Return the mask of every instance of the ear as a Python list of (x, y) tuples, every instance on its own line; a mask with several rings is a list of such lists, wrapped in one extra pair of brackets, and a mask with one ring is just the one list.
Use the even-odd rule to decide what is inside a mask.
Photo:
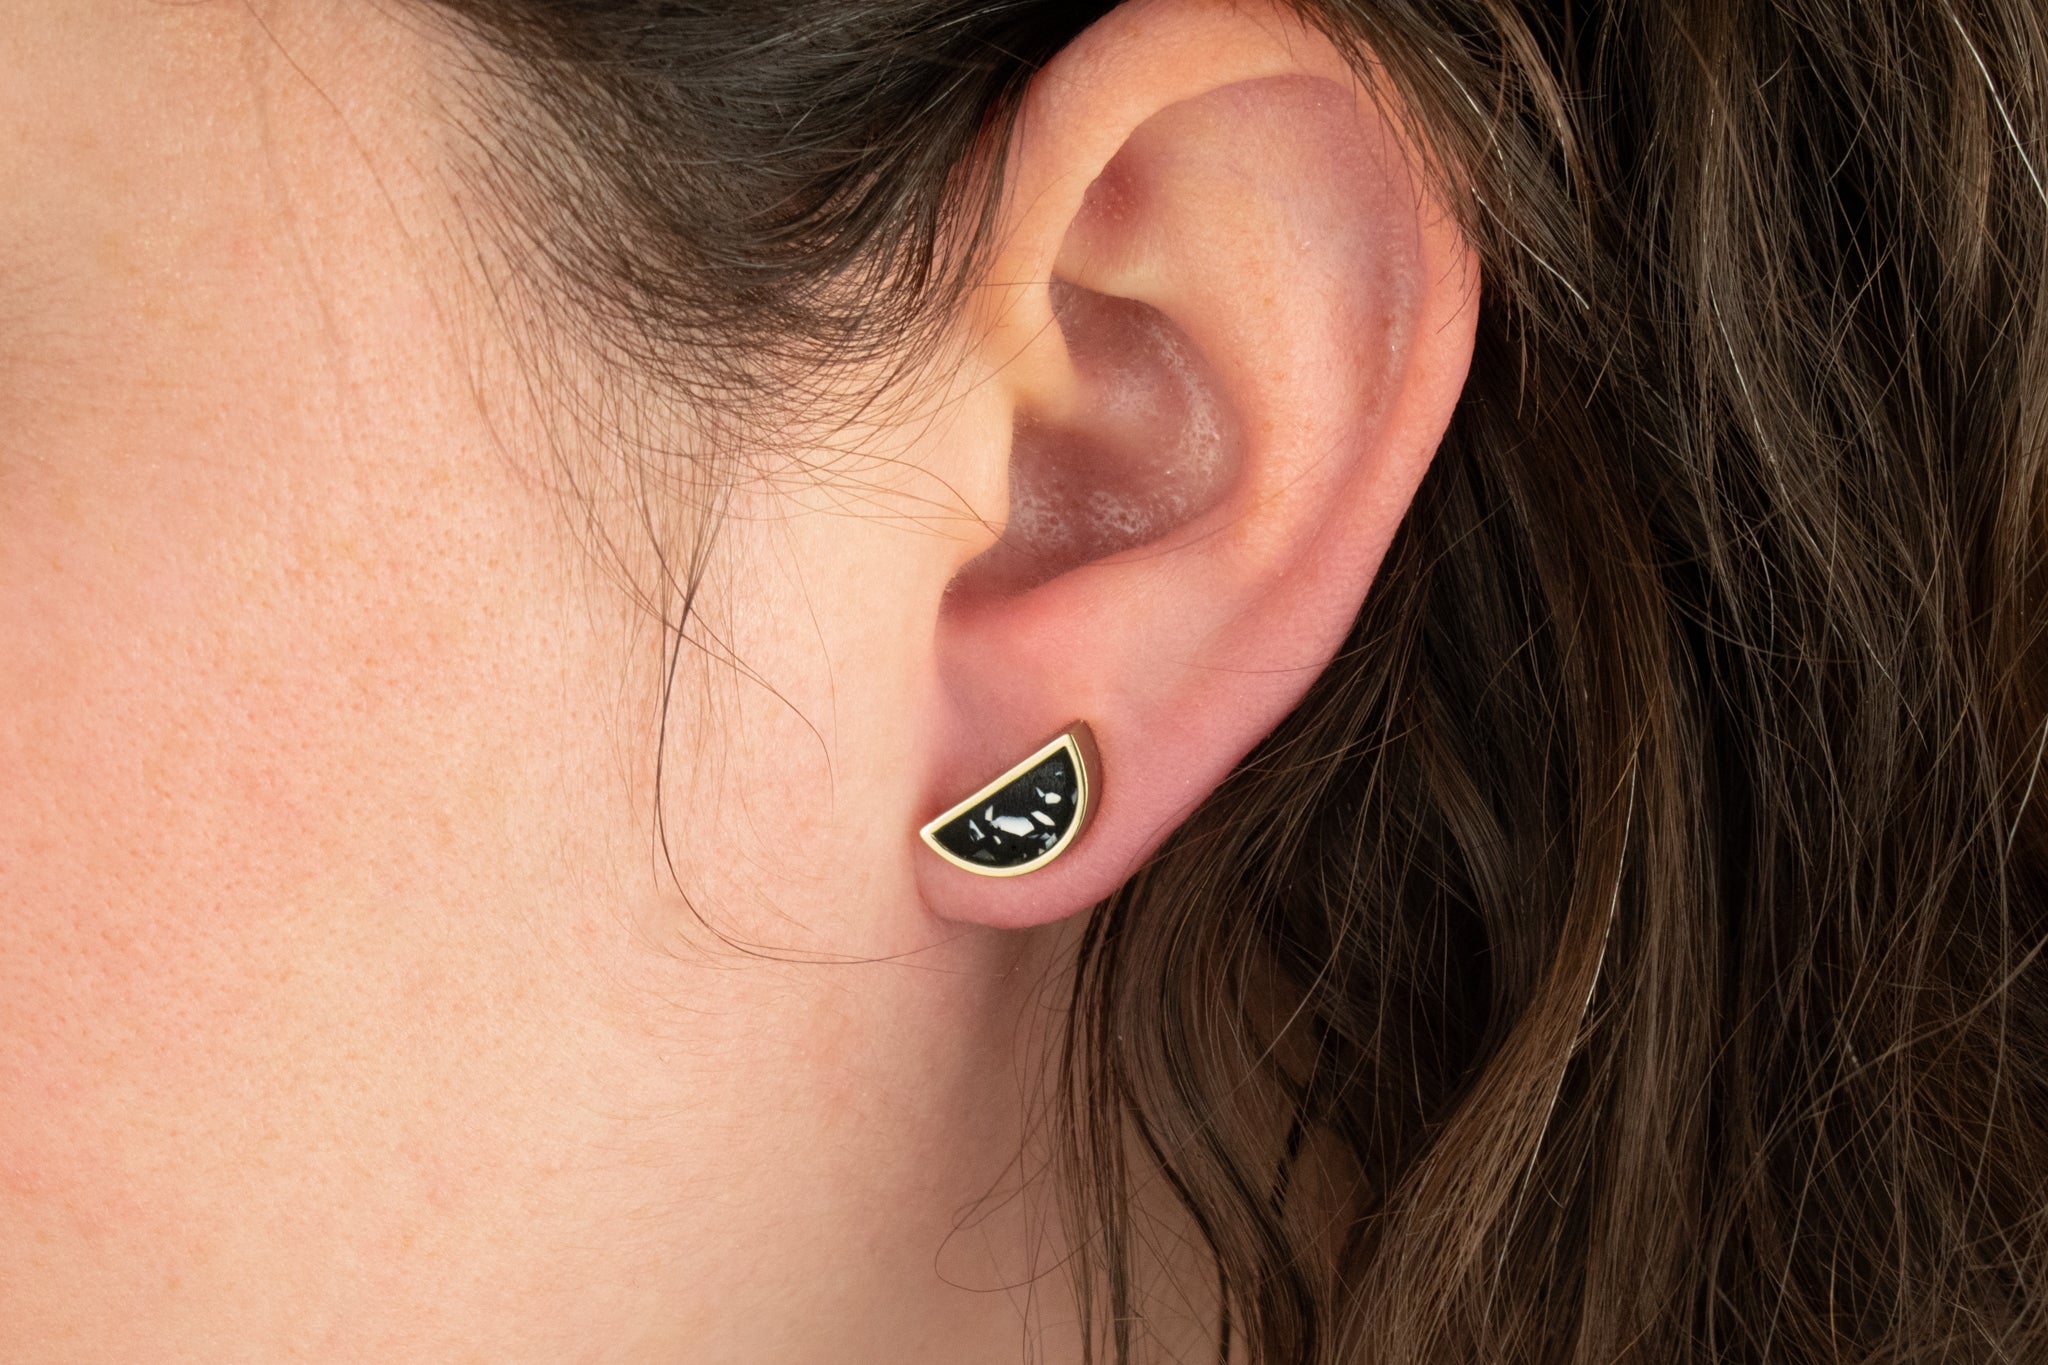
[(965, 546), (936, 618), (923, 743), (927, 816), (953, 806), (1079, 719), (1092, 728), (1101, 767), (1093, 822), (1060, 857), (1022, 877), (982, 878), (920, 846), (917, 885), (930, 909), (947, 919), (1022, 928), (1083, 910), (1112, 891), (1298, 701), (1341, 644), (1448, 422), (1469, 365), (1478, 299), (1477, 262), (1452, 217), (1428, 197), (1418, 149), (1328, 40), (1275, 9), (1211, 0), (1139, 0), (1103, 18), (1037, 76), (1012, 143), (1002, 245), (976, 318), (977, 355), (1008, 405), (1010, 440), (976, 452), (964, 481), (988, 528)]

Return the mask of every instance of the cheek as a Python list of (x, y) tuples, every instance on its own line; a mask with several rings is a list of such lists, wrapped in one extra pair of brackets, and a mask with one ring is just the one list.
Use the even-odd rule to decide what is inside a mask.
[[(361, 1098), (338, 1099), (309, 1077), (341, 1076), (360, 1093), (390, 1085), (420, 1032), (460, 1033), (436, 968), (434, 903), (486, 900), (489, 863), (478, 840), (515, 822), (502, 793), (514, 787), (500, 734), (533, 729), (505, 714), (523, 694), (506, 659), (505, 608), (479, 589), (500, 568), (462, 542), (462, 522), (429, 515), (447, 496), (393, 474), (369, 499), (362, 468), (307, 469), (254, 423), (187, 449), (172, 425), (44, 446), (54, 457), (9, 481), (0, 553), (0, 783), (0, 1096), (0, 1193), (93, 1210), (89, 1219), (133, 1229), (173, 1213), (149, 1207), (166, 1165), (260, 1157), (263, 1143), (299, 1144)], [(122, 458), (114, 444), (154, 452), (148, 461)], [(218, 450), (250, 452), (230, 468)], [(90, 470), (68, 482), (46, 469)]]
[[(67, 144), (59, 169), (0, 199), (7, 279), (0, 286), (0, 1229), (0, 1318), (23, 1321), (16, 1285), (46, 1286), (45, 1312), (141, 1323), (209, 1295), (250, 1315), (265, 1283), (398, 1266), (390, 1245), (456, 1201), (536, 1184), (476, 1179), (479, 1169), (559, 1161), (549, 1122), (616, 1075), (585, 1055), (614, 1042), (592, 1018), (612, 875), (601, 834), (619, 821), (610, 751), (588, 757), (618, 706), (619, 642), (581, 594), (537, 455), (512, 424), (485, 421), (482, 400), (515, 410), (520, 382), (494, 383), (457, 297), (467, 262), (436, 257), (438, 198), (411, 174), (435, 163), (415, 104), (280, 66), (275, 103), (198, 60), (199, 36), (161, 74), (51, 105), (89, 130), (104, 156)], [(155, 58), (140, 27), (121, 40)]]

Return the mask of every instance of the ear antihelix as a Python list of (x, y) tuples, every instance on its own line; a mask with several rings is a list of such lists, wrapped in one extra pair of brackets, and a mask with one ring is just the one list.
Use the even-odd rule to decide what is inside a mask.
[(1054, 861), (1081, 837), (1093, 815), (1099, 791), (1100, 762), (1090, 727), (1078, 720), (1003, 773), (926, 824), (919, 832), (925, 844), (943, 860), (979, 876), (1010, 877), (1034, 871)]

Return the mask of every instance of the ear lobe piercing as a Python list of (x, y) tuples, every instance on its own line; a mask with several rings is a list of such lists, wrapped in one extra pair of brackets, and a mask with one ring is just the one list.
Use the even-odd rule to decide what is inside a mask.
[(1059, 856), (1078, 838), (1093, 815), (1101, 765), (1088, 724), (1077, 721), (1025, 759), (923, 827), (919, 835), (932, 850), (953, 865), (978, 875), (1006, 877), (1037, 870)]

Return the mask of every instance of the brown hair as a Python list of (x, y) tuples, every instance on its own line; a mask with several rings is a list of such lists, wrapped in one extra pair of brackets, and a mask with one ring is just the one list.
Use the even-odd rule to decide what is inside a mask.
[[(1345, 649), (1299, 709), (1087, 928), (1066, 1048), (1065, 1183), (1086, 1242), (1085, 1309), (1113, 1359), (1133, 1352), (1133, 1163), (1163, 1174), (1205, 1241), (1222, 1289), (1226, 1357), (1257, 1362), (2008, 1361), (2048, 1359), (2048, 833), (2035, 787), (2048, 731), (2043, 625), (2043, 403), (2048, 400), (2048, 19), (2035, 0), (1707, 0), (1555, 6), (1547, 0), (1300, 0), (1341, 46), (1369, 46), (1439, 157), (1487, 275), (1478, 349), (1458, 416)], [(484, 168), (592, 333), (707, 404), (754, 402), (762, 383), (942, 325), (987, 241), (998, 147), (1029, 76), (1107, 6), (1026, 0), (783, 0), (698, 6), (638, 0), (443, 0), (519, 87)]]

